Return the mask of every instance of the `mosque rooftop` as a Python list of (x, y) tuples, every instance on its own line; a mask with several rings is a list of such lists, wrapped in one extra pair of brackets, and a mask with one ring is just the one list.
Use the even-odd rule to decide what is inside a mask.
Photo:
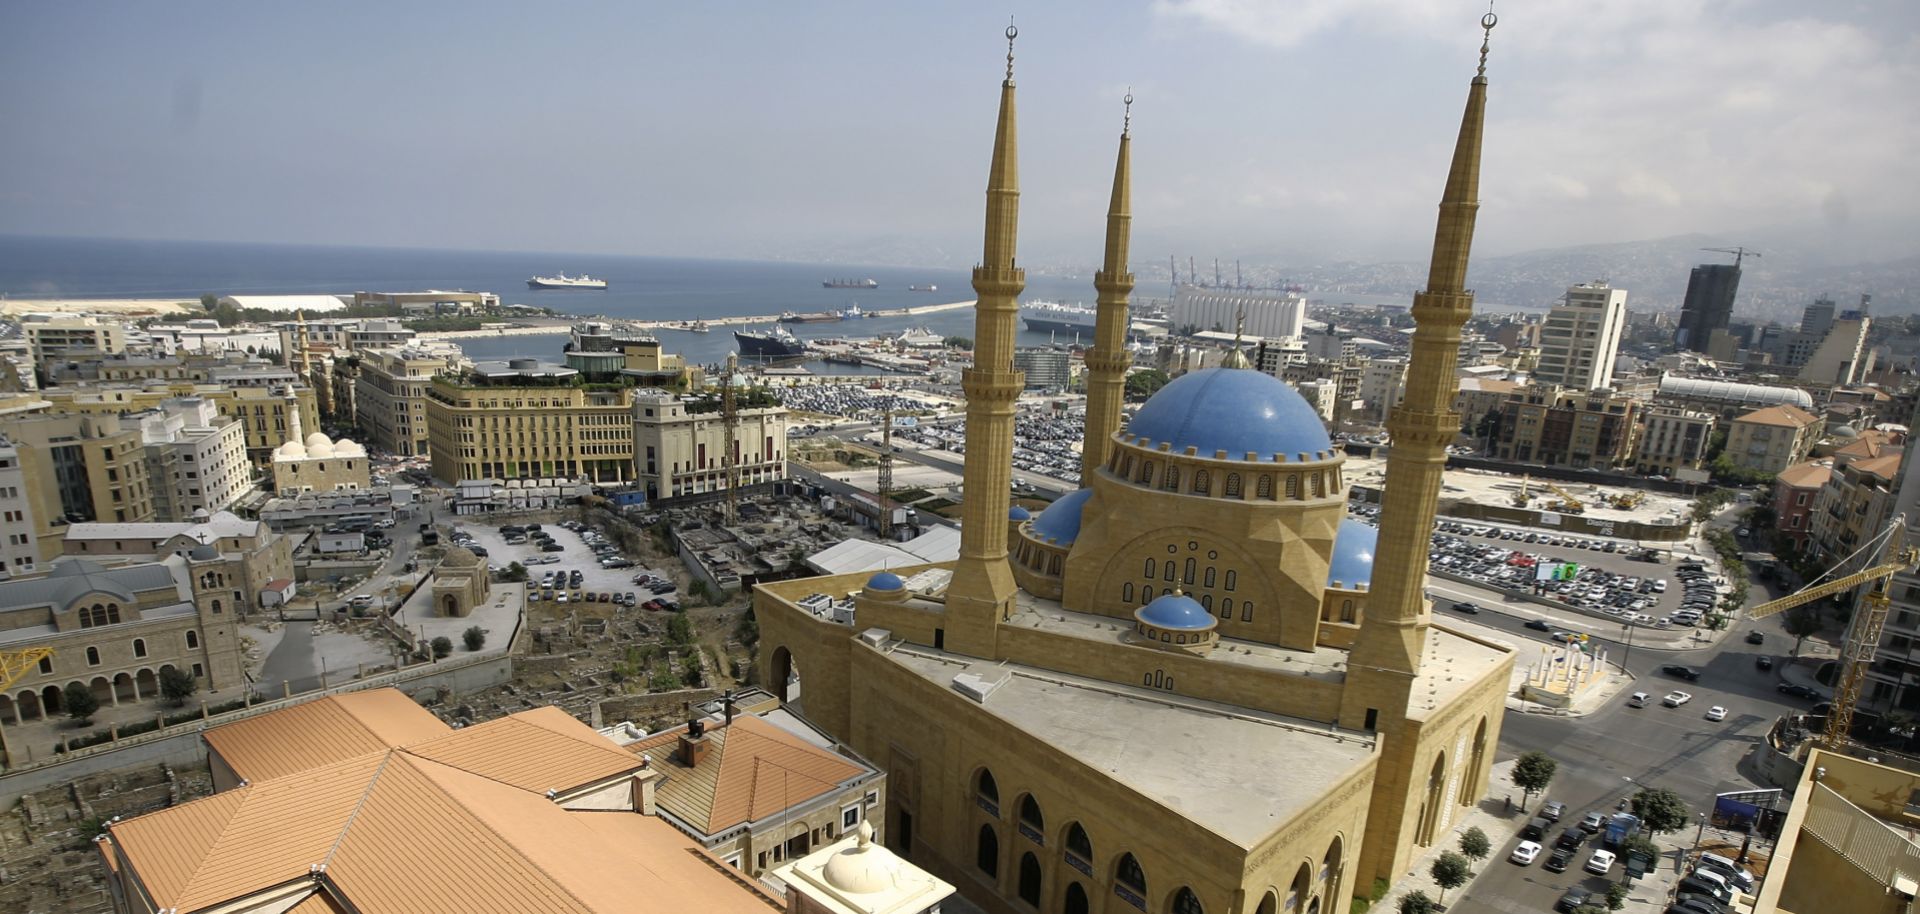
[(1192, 447), (1198, 456), (1261, 461), (1316, 460), (1333, 447), (1318, 414), (1289, 384), (1263, 372), (1242, 369), (1216, 368), (1188, 372), (1165, 386), (1143, 405), (1122, 433), (1128, 440), (1180, 454)]
[[(1241, 848), (1250, 849), (1371, 762), (1375, 742), (1372, 735), (1134, 686), (1119, 685), (1009, 662), (989, 661), (899, 642), (882, 647), (885, 658), (949, 691), (963, 673), (993, 683), (977, 706), (989, 714)], [(956, 690), (954, 699), (972, 704)]]

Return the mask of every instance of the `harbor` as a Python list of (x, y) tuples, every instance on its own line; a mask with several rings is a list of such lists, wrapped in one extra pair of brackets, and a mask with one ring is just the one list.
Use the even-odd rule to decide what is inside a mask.
[[(701, 332), (693, 328), (696, 323), (711, 329), (763, 326), (781, 323), (783, 313), (765, 315), (704, 317), (695, 322), (684, 320), (640, 320), (594, 315), (584, 316), (589, 319), (612, 320), (630, 328), (657, 331)], [(519, 322), (508, 326), (469, 330), (421, 332), (419, 338), (454, 340), (507, 336), (564, 333), (578, 318), (570, 318), (533, 323)], [(907, 318), (971, 308), (976, 303), (972, 300), (896, 308), (872, 309), (864, 312), (864, 318)]]

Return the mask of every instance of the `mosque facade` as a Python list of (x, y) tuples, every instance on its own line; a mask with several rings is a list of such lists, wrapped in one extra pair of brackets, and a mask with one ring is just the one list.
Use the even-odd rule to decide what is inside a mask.
[[(963, 378), (968, 414), (961, 555), (954, 563), (756, 586), (763, 683), (820, 727), (887, 769), (890, 790), (879, 839), (989, 911), (1330, 914), (1406, 870), (1421, 850), (1449, 840), (1452, 823), (1485, 793), (1513, 662), (1512, 646), (1433, 622), (1423, 590), (1445, 443), (1455, 429), (1453, 359), (1473, 298), (1462, 287), (1477, 198), (1485, 71), (1473, 79), (1441, 210), (1428, 288), (1418, 295), (1408, 393), (1388, 423), (1395, 434), (1379, 531), (1347, 518), (1344, 462), (1314, 410), (1282, 380), (1245, 368), (1244, 358), (1174, 379), (1122, 425), (1119, 392), (1128, 366), (1121, 333), (1126, 325), (1130, 220), (1130, 128), (1120, 136), (1089, 370), (1085, 487), (1034, 515), (1009, 504), (1013, 411), (1023, 380), (1013, 366), (1014, 304), (1025, 283), (1015, 258), (1019, 191), (1011, 35), (988, 187), (986, 239), (977, 269), (976, 365)], [(819, 593), (853, 606), (852, 615), (820, 608)]]

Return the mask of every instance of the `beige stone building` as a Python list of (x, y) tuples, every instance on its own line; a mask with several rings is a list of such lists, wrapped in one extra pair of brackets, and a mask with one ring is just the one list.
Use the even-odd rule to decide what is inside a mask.
[[(649, 499), (661, 498), (725, 490), (727, 483), (727, 435), (718, 393), (689, 398), (662, 390), (645, 390), (634, 394), (632, 415), (636, 481), (645, 487)], [(736, 425), (731, 458), (742, 486), (780, 480), (786, 476), (787, 411), (762, 390), (744, 390), (736, 393)]]
[(1792, 800), (1752, 908), (1759, 914), (1809, 914), (1826, 911), (1854, 914), (1902, 914), (1911, 910), (1917, 888), (1913, 874), (1920, 869), (1920, 845), (1914, 841), (1915, 798), (1920, 796), (1920, 774), (1822, 749), (1810, 751), (1798, 782), (1790, 792)]
[(252, 467), (248, 460), (243, 424), (239, 419), (221, 414), (214, 404), (198, 397), (163, 401), (159, 409), (131, 417), (139, 420), (154, 497), (156, 521), (190, 521), (198, 514), (224, 511), (254, 490)]
[(282, 496), (310, 492), (363, 491), (371, 488), (369, 459), (365, 449), (355, 442), (345, 439), (334, 441), (318, 430), (301, 439), (296, 435), (275, 450), (272, 460), (273, 491)]
[(273, 450), (286, 441), (295, 422), (305, 429), (320, 429), (318, 405), (312, 388), (303, 385), (233, 386), (220, 381), (154, 380), (135, 384), (120, 383), (49, 388), (40, 392), (51, 412), (89, 415), (130, 413), (160, 408), (167, 399), (198, 398), (214, 403), (222, 414), (242, 420), (249, 461), (263, 469), (269, 467)]
[[(1420, 850), (1448, 840), (1451, 823), (1485, 791), (1513, 660), (1511, 648), (1436, 623), (1422, 594), (1444, 451), (1462, 424), (1451, 408), (1461, 330), (1473, 304), (1463, 285), (1477, 192), (1485, 77), (1474, 78), (1443, 201), (1429, 287), (1414, 298), (1415, 330), (1402, 403), (1388, 418), (1393, 435), (1380, 533), (1346, 524), (1343, 462), (1311, 407), (1281, 380), (1239, 367), (1191, 371), (1156, 393), (1126, 426), (1090, 406), (1086, 450), (1099, 456), (1083, 488), (1031, 518), (1009, 506), (1014, 401), (1024, 383), (1012, 366), (1016, 300), (1025, 283), (1014, 254), (1018, 198), (1012, 77), (1004, 83), (987, 195), (986, 246), (975, 274), (975, 366), (964, 375), (968, 433), (960, 556), (957, 563), (757, 585), (762, 682), (786, 697), (798, 682), (808, 718), (887, 771), (886, 842), (989, 912), (1331, 912), (1406, 870)], [(1123, 132), (1099, 286), (1101, 317), (1125, 326), (1130, 142)], [(1090, 392), (1107, 381), (1116, 339), (1098, 337), (1088, 359)]]
[(28, 341), (34, 362), (41, 365), (70, 355), (93, 354), (112, 354), (125, 352), (127, 344), (126, 322), (116, 320), (105, 320), (89, 315), (29, 315), (21, 320), (21, 328)]
[(1682, 470), (1701, 470), (1717, 419), (1710, 413), (1667, 406), (1656, 406), (1643, 411), (1644, 427), (1640, 434), (1634, 457), (1634, 471), (1641, 475), (1661, 475), (1672, 477)]
[(39, 412), (14, 416), (0, 422), (0, 432), (13, 442), (19, 457), (34, 530), (33, 534), (42, 561), (62, 553), (61, 543), (70, 523), (91, 521), (140, 522), (154, 520), (154, 497), (139, 423), (112, 414), (74, 415)]
[(33, 571), (40, 559), (37, 546), (37, 525), (34, 520), (28, 480), (21, 463), (19, 451), (5, 435), (0, 435), (0, 576), (27, 574)]
[(458, 372), (471, 365), (457, 347), (445, 344), (371, 349), (360, 353), (351, 411), (367, 445), (380, 452), (404, 456), (425, 456), (429, 451), (429, 432), (427, 418), (428, 389), (435, 375), (445, 372)]
[(1777, 474), (1792, 465), (1806, 460), (1823, 433), (1824, 421), (1797, 406), (1781, 404), (1749, 412), (1732, 419), (1724, 453), (1736, 468), (1767, 474)]
[(218, 512), (201, 521), (186, 523), (85, 523), (72, 525), (62, 542), (66, 555), (86, 558), (109, 564), (162, 560), (169, 556), (189, 556), (203, 546), (210, 546), (237, 570), (229, 574), (239, 592), (233, 604), (242, 615), (263, 608), (259, 595), (270, 590), (283, 590), (294, 576), (291, 539), (275, 532), (262, 521), (241, 518), (229, 512)]
[(1808, 514), (1811, 530), (1806, 545), (1810, 556), (1824, 563), (1838, 562), (1884, 531), (1893, 513), (1902, 463), (1902, 454), (1896, 451), (1876, 457), (1835, 464), (1818, 493)]
[(515, 358), (505, 362), (479, 362), (462, 375), (437, 375), (430, 385), (426, 410), (434, 476), (446, 482), (527, 477), (580, 477), (596, 483), (626, 483), (635, 477), (633, 403), (636, 379), (622, 375), (620, 368), (599, 366), (585, 369)]
[(433, 572), (432, 595), (433, 611), (441, 617), (463, 618), (471, 615), (475, 608), (487, 600), (490, 590), (490, 576), (486, 567), (474, 553), (456, 545), (448, 550)]
[(1628, 464), (1633, 458), (1639, 427), (1637, 414), (1641, 406), (1639, 400), (1602, 391), (1573, 391), (1549, 384), (1534, 384), (1510, 396), (1502, 405), (1498, 437), (1492, 454), (1502, 460), (1577, 468), (1608, 469)]

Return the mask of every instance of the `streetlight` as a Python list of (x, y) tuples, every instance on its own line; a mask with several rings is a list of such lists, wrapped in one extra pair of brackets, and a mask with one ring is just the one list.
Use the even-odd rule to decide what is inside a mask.
[(1630, 659), (1631, 651), (1633, 644), (1633, 638), (1634, 624), (1626, 621), (1623, 625), (1625, 637), (1625, 647), (1620, 664), (1624, 674), (1627, 670), (1627, 666)]

